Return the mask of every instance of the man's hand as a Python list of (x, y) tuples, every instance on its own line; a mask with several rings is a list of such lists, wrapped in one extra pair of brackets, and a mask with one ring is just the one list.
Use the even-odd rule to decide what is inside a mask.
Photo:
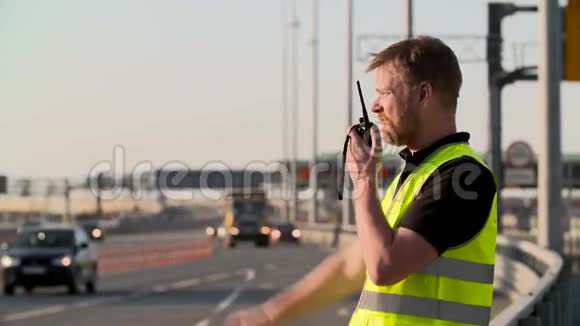
[(346, 167), (353, 183), (356, 184), (358, 180), (374, 180), (377, 172), (377, 165), (381, 163), (382, 155), (382, 142), (380, 132), (376, 125), (372, 126), (371, 131), (372, 147), (370, 147), (363, 141), (362, 137), (357, 134), (354, 127), (349, 128), (350, 143), (347, 152), (346, 163)]
[(302, 318), (338, 302), (359, 291), (363, 287), (366, 275), (363, 254), (359, 239), (352, 244), (327, 257), (312, 270), (299, 280), (259, 305), (231, 314), (226, 321), (226, 326), (266, 326), (281, 325)]
[(228, 316), (225, 323), (225, 326), (275, 326), (274, 322), (272, 321), (261, 307), (262, 306), (258, 306), (253, 308), (245, 310), (238, 311)]

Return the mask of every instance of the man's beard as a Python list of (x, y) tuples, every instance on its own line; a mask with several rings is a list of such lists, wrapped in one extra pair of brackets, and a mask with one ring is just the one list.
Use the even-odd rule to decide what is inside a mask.
[(403, 146), (408, 144), (416, 127), (417, 123), (417, 116), (408, 110), (406, 115), (402, 117), (401, 122), (399, 126), (395, 126), (391, 121), (387, 119), (383, 120), (380, 129), (381, 135), (383, 143), (394, 146)]
[(408, 101), (400, 101), (398, 105), (402, 113), (399, 119), (399, 125), (395, 125), (390, 119), (386, 119), (382, 120), (380, 131), (383, 144), (387, 144), (393, 146), (406, 146), (409, 142), (419, 122), (418, 119), (419, 117), (415, 109), (410, 105)]
[(383, 143), (394, 146), (402, 146), (407, 144), (409, 138), (408, 136), (409, 134), (407, 128), (401, 127), (397, 128), (389, 121), (383, 121), (380, 130)]

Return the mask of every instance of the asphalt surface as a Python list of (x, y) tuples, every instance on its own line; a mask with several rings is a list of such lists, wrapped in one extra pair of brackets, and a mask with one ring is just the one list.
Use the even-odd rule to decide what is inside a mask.
[[(227, 314), (235, 310), (259, 303), (298, 279), (320, 262), (330, 251), (309, 245), (276, 245), (269, 248), (256, 248), (250, 244), (241, 244), (233, 250), (217, 250), (213, 257), (203, 260), (189, 263), (107, 275), (101, 277), (96, 295), (81, 294), (67, 296), (65, 288), (54, 288), (36, 289), (30, 295), (19, 290), (14, 297), (0, 297), (0, 325), (165, 325), (184, 325), (197, 326), (222, 325)], [(346, 325), (357, 300), (355, 296), (346, 301), (332, 306), (308, 318), (292, 323), (296, 325)], [(499, 297), (496, 301), (497, 307), (505, 306), (506, 300)]]
[[(580, 273), (577, 269), (571, 277), (571, 283), (569, 296), (571, 301), (569, 304), (569, 307), (572, 311), (572, 325), (580, 325), (580, 311), (576, 308), (580, 306)], [(580, 265), (580, 262), (576, 262), (576, 264)]]

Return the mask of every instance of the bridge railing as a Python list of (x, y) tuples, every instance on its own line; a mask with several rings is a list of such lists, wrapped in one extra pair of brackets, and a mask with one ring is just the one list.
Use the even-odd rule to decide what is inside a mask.
[[(541, 247), (531, 242), (503, 236), (499, 236), (497, 242), (497, 253), (526, 265), (539, 276), (538, 282), (532, 287), (526, 295), (519, 296), (514, 302), (498, 314), (492, 321), (492, 325), (570, 325), (570, 312), (568, 308), (569, 297), (568, 292), (569, 277), (568, 268), (565, 268), (564, 259), (558, 253)], [(518, 278), (512, 281), (519, 282)]]
[[(506, 307), (493, 318), (491, 325), (497, 326), (502, 325), (571, 325), (570, 312), (568, 308), (568, 294), (569, 272), (565, 266), (563, 258), (556, 252), (543, 248), (529, 241), (513, 239), (502, 235), (498, 235), (497, 242), (496, 287), (507, 287), (499, 290), (509, 294), (512, 303)], [(303, 231), (303, 241), (338, 247), (346, 246), (356, 238), (356, 230), (354, 226), (344, 226), (332, 224), (308, 224), (304, 223), (299, 225)]]

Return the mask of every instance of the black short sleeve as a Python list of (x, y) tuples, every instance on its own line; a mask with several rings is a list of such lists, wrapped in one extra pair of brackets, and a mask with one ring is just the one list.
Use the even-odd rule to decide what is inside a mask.
[(465, 243), (476, 236), (481, 230), (485, 224), (489, 215), (495, 193), (497, 189), (493, 174), (476, 160), (470, 157), (461, 157), (450, 161), (439, 167), (426, 181), (401, 222), (400, 226), (413, 230), (422, 236), (435, 247), (440, 255), (448, 249)]

